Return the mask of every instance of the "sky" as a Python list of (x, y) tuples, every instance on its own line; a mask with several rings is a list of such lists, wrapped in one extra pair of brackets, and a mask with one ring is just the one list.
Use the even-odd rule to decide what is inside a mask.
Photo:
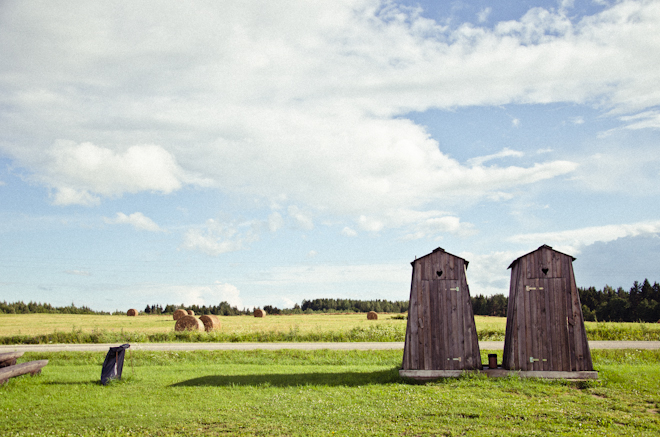
[(440, 247), (469, 261), (468, 277), (471, 295), (508, 294), (511, 261), (545, 244), (573, 256), (577, 286), (630, 288), (634, 280), (660, 280), (660, 1), (633, 0), (417, 1), (354, 0), (318, 1), (4, 1), (0, 1), (0, 300), (84, 305), (107, 312), (156, 304), (216, 305), (224, 300), (241, 308), (271, 305), (287, 309), (307, 298), (409, 299), (412, 260)]

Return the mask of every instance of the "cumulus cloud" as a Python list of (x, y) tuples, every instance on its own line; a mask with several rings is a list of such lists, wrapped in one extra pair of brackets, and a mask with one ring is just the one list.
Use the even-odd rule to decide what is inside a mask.
[[(187, 184), (212, 186), (229, 193), (289, 200), (288, 215), (300, 229), (312, 229), (317, 214), (359, 217), (356, 227), (374, 233), (393, 222), (389, 217), (399, 209), (428, 211), (437, 204), (472, 199), (500, 199), (498, 192), (575, 172), (576, 162), (542, 161), (524, 166), (464, 165), (447, 155), (423, 127), (405, 118), (408, 112), (473, 106), (565, 102), (593, 104), (616, 116), (633, 117), (660, 104), (660, 89), (649, 85), (660, 82), (660, 34), (660, 9), (656, 2), (623, 0), (595, 15), (573, 21), (561, 10), (534, 8), (518, 20), (497, 23), (493, 28), (469, 25), (449, 28), (393, 3), (366, 0), (336, 2), (243, 2), (230, 5), (196, 2), (193, 7), (176, 2), (155, 5), (147, 3), (121, 8), (122, 2), (83, 3), (71, 11), (56, 2), (9, 3), (0, 19), (0, 56), (7, 61), (1, 80), (3, 112), (0, 150), (33, 173), (33, 179), (53, 189), (55, 204), (98, 204), (103, 198), (144, 191), (170, 194)], [(250, 241), (198, 230), (189, 232), (184, 245), (211, 253), (235, 250)], [(116, 27), (113, 15), (123, 9), (122, 25)]]
[(660, 221), (646, 221), (629, 224), (623, 224), (587, 227), (578, 229), (552, 232), (521, 234), (515, 235), (508, 240), (515, 243), (524, 244), (534, 248), (547, 243), (556, 249), (573, 255), (579, 253), (585, 246), (589, 246), (597, 242), (608, 242), (627, 237), (634, 237), (642, 235), (656, 235), (660, 234)]
[(139, 230), (144, 230), (152, 232), (162, 232), (163, 230), (152, 220), (140, 212), (133, 213), (127, 216), (125, 213), (118, 212), (114, 218), (104, 218), (105, 223), (112, 224), (128, 224)]
[(201, 252), (211, 256), (217, 256), (224, 253), (238, 251), (247, 249), (251, 243), (259, 240), (259, 230), (263, 224), (254, 221), (250, 221), (237, 224), (232, 222), (223, 223), (210, 218), (203, 226), (195, 227), (190, 229), (185, 233), (183, 242), (180, 246), (181, 249)]
[(80, 204), (91, 205), (100, 203), (99, 196), (115, 197), (125, 193), (135, 193), (141, 191), (154, 191), (166, 194), (179, 189), (184, 183), (203, 182), (188, 176), (178, 165), (173, 155), (160, 146), (154, 145), (135, 145), (122, 150), (116, 150), (87, 142), (78, 144), (70, 141), (56, 141), (53, 145), (39, 151), (16, 147), (9, 148), (20, 163), (36, 170), (34, 178), (55, 189), (54, 203), (58, 205)]

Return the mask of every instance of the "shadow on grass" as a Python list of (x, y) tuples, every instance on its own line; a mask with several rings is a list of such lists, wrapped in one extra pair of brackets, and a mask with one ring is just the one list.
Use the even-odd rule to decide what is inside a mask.
[(259, 375), (210, 375), (184, 381), (171, 385), (171, 387), (212, 386), (269, 386), (282, 387), (315, 385), (322, 386), (357, 386), (377, 384), (398, 383), (403, 382), (398, 373), (398, 367), (388, 370), (364, 373), (360, 372), (318, 373), (263, 374)]

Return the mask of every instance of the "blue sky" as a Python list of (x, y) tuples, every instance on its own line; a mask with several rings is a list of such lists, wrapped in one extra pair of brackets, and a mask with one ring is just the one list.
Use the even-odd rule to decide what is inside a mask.
[(472, 294), (508, 293), (509, 262), (545, 243), (574, 256), (578, 286), (630, 286), (634, 280), (660, 280), (660, 1), (504, 1), (440, 2), (345, 0), (334, 2), (116, 2), (1, 2), (0, 12), (0, 299), (85, 305), (104, 310), (139, 308), (156, 303), (215, 304), (225, 300), (240, 307), (271, 305), (286, 307), (317, 297), (407, 300), (412, 261), (439, 246), (470, 261), (468, 276)]

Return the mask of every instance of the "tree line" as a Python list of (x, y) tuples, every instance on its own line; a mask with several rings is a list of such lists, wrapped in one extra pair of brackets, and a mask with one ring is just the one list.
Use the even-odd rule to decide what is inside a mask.
[[(646, 278), (642, 283), (635, 281), (632, 287), (627, 291), (620, 286), (617, 290), (607, 285), (599, 291), (595, 287), (578, 288), (584, 319), (588, 321), (655, 322), (660, 320), (660, 285), (656, 281), (652, 284)], [(318, 313), (337, 312), (366, 312), (370, 311), (396, 313), (408, 312), (409, 301), (369, 300), (341, 299), (320, 298), (322, 299), (303, 300), (301, 305), (296, 304), (291, 308), (280, 309), (271, 305), (266, 305), (262, 308), (269, 314), (275, 315), (282, 314)], [(112, 313), (101, 311), (95, 311), (86, 306), (77, 307), (74, 303), (68, 306), (57, 307), (47, 303), (30, 302), (26, 304), (21, 301), (10, 303), (3, 300), (0, 304), (0, 314), (19, 314), (40, 313), (63, 314), (91, 314), (106, 315)], [(240, 309), (224, 301), (216, 305), (174, 305), (170, 304), (163, 306), (159, 304), (147, 305), (143, 312), (147, 314), (171, 314), (178, 308), (194, 311), (198, 315), (211, 314), (224, 316), (243, 315), (253, 315), (253, 310), (244, 308)], [(473, 314), (480, 315), (507, 317), (508, 298), (501, 293), (490, 296), (477, 295), (471, 298)], [(126, 314), (122, 311), (116, 311), (111, 314)]]
[(62, 314), (97, 314), (106, 315), (110, 314), (109, 312), (95, 311), (86, 306), (76, 307), (74, 303), (68, 306), (60, 307), (56, 307), (46, 303), (39, 303), (31, 301), (27, 304), (21, 301), (10, 303), (3, 301), (0, 304), (0, 314), (20, 314), (39, 313)]
[(475, 315), (506, 317), (508, 304), (508, 298), (501, 294), (497, 294), (490, 296), (479, 295), (471, 298), (471, 302), (474, 316)]
[(310, 310), (314, 312), (366, 312), (373, 311), (378, 312), (401, 313), (408, 311), (409, 301), (369, 300), (340, 299), (322, 298), (324, 299), (303, 300), (301, 308), (302, 312), (307, 312)]
[(646, 278), (641, 284), (636, 280), (628, 292), (621, 287), (615, 289), (607, 285), (601, 290), (591, 287), (578, 289), (585, 321), (592, 321), (655, 322), (660, 322), (660, 285), (656, 281), (652, 286)]

